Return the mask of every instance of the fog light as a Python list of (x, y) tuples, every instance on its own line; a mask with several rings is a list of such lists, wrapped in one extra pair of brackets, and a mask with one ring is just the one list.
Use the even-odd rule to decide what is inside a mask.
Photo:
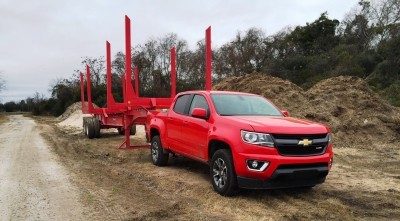
[(258, 163), (257, 161), (253, 161), (252, 166), (255, 170), (256, 167), (257, 169)]
[(256, 171), (260, 172), (265, 170), (268, 167), (269, 163), (269, 162), (260, 161), (256, 160), (246, 160), (247, 168), (252, 171)]

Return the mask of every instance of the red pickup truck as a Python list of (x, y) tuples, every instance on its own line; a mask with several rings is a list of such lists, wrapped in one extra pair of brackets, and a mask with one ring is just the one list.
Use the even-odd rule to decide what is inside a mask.
[(226, 196), (234, 194), (238, 188), (263, 189), (304, 187), (311, 187), (324, 182), (333, 162), (332, 142), (329, 128), (324, 125), (305, 120), (289, 117), (287, 112), (279, 110), (272, 102), (260, 96), (246, 93), (215, 91), (188, 91), (177, 95), (169, 110), (155, 111), (149, 112), (146, 123), (146, 135), (151, 144), (151, 155), (153, 163), (158, 166), (166, 166), (170, 153), (177, 154), (209, 164), (210, 168), (210, 176), (213, 187), (219, 194)]

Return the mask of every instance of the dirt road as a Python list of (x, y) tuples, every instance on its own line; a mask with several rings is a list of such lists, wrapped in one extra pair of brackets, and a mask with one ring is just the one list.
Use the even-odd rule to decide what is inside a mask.
[(9, 121), (0, 125), (0, 220), (79, 220), (84, 219), (83, 207), (79, 200), (79, 192), (76, 187), (71, 184), (67, 171), (59, 162), (57, 155), (50, 151), (49, 147), (39, 133), (36, 123), (32, 119), (24, 117), (21, 115), (11, 115)]

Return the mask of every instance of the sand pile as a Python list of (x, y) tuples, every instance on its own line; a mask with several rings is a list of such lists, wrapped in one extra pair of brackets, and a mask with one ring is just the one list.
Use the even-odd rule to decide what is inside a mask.
[(83, 114), (81, 110), (81, 102), (76, 102), (69, 106), (64, 113), (57, 118), (57, 120), (62, 121), (57, 124), (60, 126), (68, 128), (77, 128), (81, 129), (82, 127), (83, 117), (89, 117), (92, 115), (88, 114)]
[(64, 113), (57, 117), (57, 120), (62, 121), (66, 119), (72, 114), (78, 110), (81, 110), (81, 102), (76, 102), (74, 103), (67, 108)]
[(81, 110), (77, 110), (70, 114), (69, 113), (69, 117), (62, 121), (57, 124), (64, 127), (75, 128), (82, 128), (83, 121), (83, 117), (89, 117), (92, 115), (88, 114), (83, 114)]
[(291, 116), (300, 117), (323, 123), (329, 126), (334, 134), (336, 143), (341, 144), (357, 144), (386, 143), (400, 140), (400, 108), (394, 107), (390, 105), (369, 89), (367, 83), (362, 79), (355, 77), (342, 76), (324, 80), (315, 85), (307, 91), (305, 91), (288, 81), (267, 75), (257, 74), (253, 74), (240, 77), (235, 77), (227, 79), (214, 86), (214, 90), (226, 90), (239, 91), (259, 94), (269, 99), (282, 109), (288, 110)]

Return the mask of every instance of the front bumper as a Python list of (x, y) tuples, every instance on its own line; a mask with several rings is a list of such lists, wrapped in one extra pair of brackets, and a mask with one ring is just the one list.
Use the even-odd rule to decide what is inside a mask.
[(315, 164), (301, 165), (283, 165), (277, 168), (273, 174), (269, 179), (265, 180), (256, 179), (237, 176), (239, 188), (256, 189), (273, 189), (282, 188), (305, 187), (312, 186), (323, 183), (329, 171), (328, 168), (328, 164), (320, 163)]
[[(247, 146), (241, 150), (244, 152), (234, 152), (233, 156), (235, 169), (238, 179), (239, 186), (243, 188), (260, 189), (265, 189), (286, 188), (306, 186), (313, 186), (324, 182), (327, 175), (331, 167), (330, 162), (333, 157), (332, 146), (331, 143), (326, 149), (325, 154), (310, 156), (281, 156), (275, 148), (255, 148), (254, 145)], [(262, 171), (251, 171), (246, 164), (246, 160), (255, 160), (263, 162), (269, 162), (268, 167)]]

